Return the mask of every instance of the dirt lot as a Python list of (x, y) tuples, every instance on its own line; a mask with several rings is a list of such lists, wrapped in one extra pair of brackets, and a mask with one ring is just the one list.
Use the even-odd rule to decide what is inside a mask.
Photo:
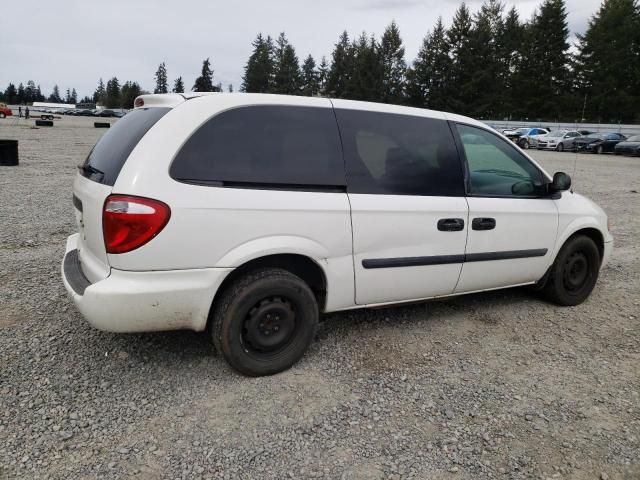
[(573, 175), (575, 189), (594, 198), (611, 215), (616, 248), (590, 300), (577, 308), (560, 308), (546, 303), (524, 290), (509, 290), (419, 305), (329, 315), (308, 355), (292, 370), (270, 378), (248, 379), (233, 373), (214, 352), (206, 335), (186, 332), (121, 336), (97, 331), (87, 325), (66, 296), (58, 274), (66, 237), (74, 231), (70, 186), (78, 164), (104, 131), (92, 128), (92, 118), (63, 118), (52, 128), (31, 129), (13, 119), (0, 120), (0, 138), (20, 139), (20, 167), (0, 167), (0, 478), (337, 478), (341, 479), (416, 478), (443, 479), (507, 478), (640, 479), (640, 159), (532, 152), (549, 171), (564, 170)]

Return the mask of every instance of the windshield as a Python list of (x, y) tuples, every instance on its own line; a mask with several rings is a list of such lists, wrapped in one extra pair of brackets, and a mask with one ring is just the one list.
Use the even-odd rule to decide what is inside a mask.
[(625, 141), (632, 142), (640, 142), (640, 135), (635, 135), (630, 137)]
[(524, 134), (528, 133), (529, 129), (527, 128), (520, 128), (516, 130), (516, 133)]
[(567, 131), (563, 131), (557, 130), (559, 131), (552, 131), (547, 134), (547, 136), (552, 137), (561, 137), (568, 133)]

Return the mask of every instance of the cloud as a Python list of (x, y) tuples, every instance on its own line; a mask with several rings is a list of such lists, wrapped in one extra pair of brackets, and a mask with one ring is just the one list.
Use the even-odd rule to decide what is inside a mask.
[(424, 4), (424, 1), (416, 0), (376, 0), (374, 1), (366, 1), (359, 5), (351, 7), (352, 10), (385, 10), (402, 9), (413, 8)]

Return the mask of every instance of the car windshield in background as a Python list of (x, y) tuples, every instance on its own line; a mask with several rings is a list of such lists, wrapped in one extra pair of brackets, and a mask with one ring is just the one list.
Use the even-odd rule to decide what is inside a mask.
[(547, 134), (548, 137), (562, 137), (567, 133), (569, 133), (566, 131), (552, 131)]
[(520, 128), (516, 130), (516, 133), (525, 134), (527, 134), (528, 133), (530, 129), (528, 128)]
[(630, 142), (640, 142), (640, 135), (635, 135), (630, 137), (625, 141)]
[(169, 108), (157, 107), (151, 108), (135, 109), (114, 124), (93, 148), (81, 169), (81, 173), (91, 179), (100, 183), (113, 186), (123, 166), (133, 149), (152, 126), (170, 110)]
[(597, 133), (599, 134), (593, 134), (589, 136), (592, 138), (597, 139), (604, 140), (607, 138), (607, 134), (601, 134)]

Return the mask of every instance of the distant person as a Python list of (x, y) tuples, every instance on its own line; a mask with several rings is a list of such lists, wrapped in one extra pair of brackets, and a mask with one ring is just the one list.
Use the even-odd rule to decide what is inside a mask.
[(22, 109), (20, 105), (19, 108), (19, 118), (22, 118)]
[(29, 119), (30, 111), (29, 113), (29, 108), (27, 107), (25, 107), (25, 119)]

